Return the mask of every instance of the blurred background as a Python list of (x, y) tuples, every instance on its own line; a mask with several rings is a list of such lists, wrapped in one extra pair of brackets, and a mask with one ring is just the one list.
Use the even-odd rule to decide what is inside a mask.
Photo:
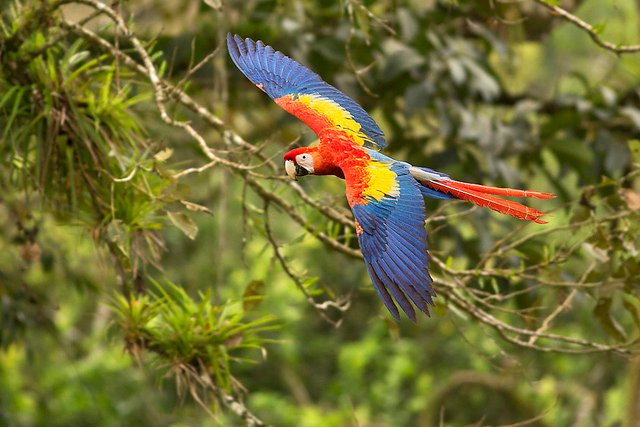
[[(429, 0), (253, 0), (7, 1), (0, 6), (0, 304), (0, 425), (117, 426), (267, 425), (282, 426), (637, 426), (640, 419), (640, 358), (634, 357), (640, 323), (640, 189), (640, 52), (616, 53), (617, 46), (640, 44), (640, 7), (635, 0), (499, 1)], [(282, 154), (293, 147), (314, 143), (317, 137), (258, 90), (231, 63), (224, 44), (227, 31), (267, 43), (305, 65), (360, 103), (384, 129), (391, 157), (443, 171), (458, 180), (556, 193), (556, 200), (526, 202), (550, 214), (547, 225), (530, 224), (461, 203), (427, 200), (429, 243), (438, 296), (431, 318), (394, 322), (375, 293), (358, 252), (342, 181), (333, 177), (305, 177), (297, 185), (283, 180)], [(612, 43), (613, 50), (598, 46), (590, 34), (540, 3), (555, 5), (589, 23), (591, 35)]]

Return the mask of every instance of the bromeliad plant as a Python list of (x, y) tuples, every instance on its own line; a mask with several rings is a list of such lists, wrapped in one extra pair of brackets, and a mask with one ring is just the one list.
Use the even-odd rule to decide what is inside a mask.
[(176, 378), (179, 393), (189, 392), (200, 403), (204, 402), (207, 396), (215, 395), (224, 397), (239, 391), (239, 383), (233, 379), (231, 362), (249, 362), (253, 360), (250, 356), (250, 351), (266, 352), (264, 345), (271, 341), (261, 336), (266, 332), (275, 328), (274, 317), (267, 314), (248, 321), (247, 314), (255, 308), (262, 297), (258, 295), (247, 295), (240, 301), (234, 301), (219, 305), (213, 304), (211, 291), (200, 293), (196, 299), (189, 296), (182, 287), (169, 283), (163, 286), (154, 281), (154, 291), (128, 299), (119, 293), (114, 296), (110, 307), (116, 316), (119, 328), (124, 332), (126, 348), (139, 361), (143, 360), (146, 354), (151, 354), (154, 363), (169, 370)]
[[(106, 243), (120, 266), (122, 286), (129, 293), (138, 266), (157, 261), (162, 245), (155, 233), (163, 224), (162, 214), (177, 198), (171, 196), (170, 189), (176, 185), (169, 175), (163, 172), (161, 164), (164, 158), (154, 155), (162, 149), (149, 141), (138, 117), (138, 109), (150, 96), (150, 91), (131, 78), (131, 74), (109, 56), (97, 54), (82, 40), (77, 40), (69, 45), (62, 40), (52, 45), (44, 31), (36, 31), (20, 39), (18, 30), (11, 36), (21, 41), (14, 51), (4, 51), (0, 57), (0, 126), (2, 130), (1, 161), (6, 172), (0, 176), (0, 189), (21, 188), (27, 195), (27, 203), (33, 209), (42, 206), (61, 220), (87, 227), (100, 243)], [(20, 73), (6, 72), (17, 67), (21, 69)]]

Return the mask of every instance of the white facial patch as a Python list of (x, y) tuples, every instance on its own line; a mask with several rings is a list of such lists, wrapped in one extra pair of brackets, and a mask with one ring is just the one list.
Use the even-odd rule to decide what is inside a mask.
[(308, 171), (309, 175), (314, 173), (313, 158), (310, 154), (304, 153), (296, 156), (296, 163), (301, 167)]

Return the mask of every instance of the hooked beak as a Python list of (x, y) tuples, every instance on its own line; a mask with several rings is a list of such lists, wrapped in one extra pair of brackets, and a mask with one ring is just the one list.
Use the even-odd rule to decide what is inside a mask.
[(309, 174), (308, 171), (291, 160), (285, 160), (285, 170), (290, 179), (297, 180), (297, 176), (304, 176)]

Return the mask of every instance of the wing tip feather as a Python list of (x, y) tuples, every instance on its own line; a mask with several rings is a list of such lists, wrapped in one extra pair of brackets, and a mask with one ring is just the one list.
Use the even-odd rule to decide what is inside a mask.
[(386, 146), (383, 132), (371, 117), (356, 102), (340, 91), (327, 83), (316, 73), (268, 45), (260, 40), (255, 41), (249, 38), (242, 39), (239, 35), (228, 32), (227, 37), (228, 49), (234, 63), (250, 81), (257, 85), (262, 84), (261, 88), (274, 100), (286, 94), (300, 93), (319, 94), (325, 96), (331, 100), (338, 99), (337, 104), (348, 112), (360, 126), (361, 133), (365, 135), (364, 145), (376, 150), (380, 150)]
[(376, 261), (373, 268), (376, 272), (379, 278), (387, 289), (391, 291), (391, 293), (409, 319), (416, 323), (416, 314), (412, 304), (406, 294), (406, 291), (397, 284), (395, 279), (390, 277), (381, 262)]
[(369, 275), (373, 283), (375, 289), (378, 295), (387, 309), (396, 320), (400, 322), (400, 316), (399, 311), (392, 298), (381, 279), (378, 277), (377, 273), (373, 270), (373, 266), (367, 262), (365, 262)]

